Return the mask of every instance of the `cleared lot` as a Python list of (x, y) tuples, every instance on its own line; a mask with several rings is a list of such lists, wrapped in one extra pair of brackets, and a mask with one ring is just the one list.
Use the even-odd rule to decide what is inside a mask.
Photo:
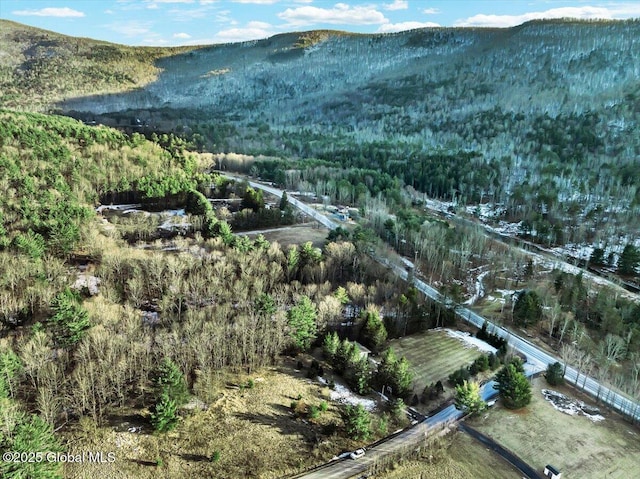
[(510, 479), (521, 477), (516, 469), (463, 432), (454, 432), (443, 439), (420, 460), (409, 460), (392, 466), (391, 470), (376, 476), (381, 479), (472, 479)]
[(491, 437), (516, 454), (527, 463), (541, 472), (546, 464), (552, 464), (568, 477), (585, 478), (614, 478), (625, 479), (640, 476), (640, 432), (637, 428), (622, 420), (617, 416), (601, 408), (601, 413), (606, 419), (597, 423), (581, 415), (571, 416), (555, 409), (542, 395), (541, 388), (553, 389), (571, 397), (582, 400), (589, 405), (594, 403), (570, 388), (550, 388), (542, 377), (533, 380), (533, 399), (529, 406), (519, 411), (512, 411), (502, 408), (499, 403), (489, 412), (469, 422), (480, 431)]
[(483, 353), (479, 350), (470, 346), (460, 340), (449, 336), (445, 330), (433, 330), (393, 340), (390, 344), (399, 356), (405, 356), (409, 362), (415, 375), (414, 383), (416, 393), (421, 393), (424, 387), (439, 380), (445, 381), (449, 374), (463, 366), (467, 366)]

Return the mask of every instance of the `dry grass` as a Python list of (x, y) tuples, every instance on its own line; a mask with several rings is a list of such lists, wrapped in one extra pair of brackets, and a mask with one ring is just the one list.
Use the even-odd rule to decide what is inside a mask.
[[(518, 455), (531, 466), (542, 471), (545, 464), (552, 464), (567, 476), (586, 479), (591, 478), (617, 478), (621, 479), (640, 477), (640, 433), (637, 428), (620, 419), (617, 415), (604, 411), (605, 420), (595, 424), (583, 416), (570, 416), (556, 410), (543, 397), (540, 390), (548, 387), (543, 377), (533, 381), (533, 400), (528, 407), (520, 411), (509, 411), (498, 406), (479, 418), (473, 420), (472, 425)], [(554, 388), (571, 397), (576, 397), (589, 404), (593, 402), (571, 389), (572, 388)]]
[(510, 479), (518, 477), (518, 471), (499, 457), (466, 434), (461, 432), (455, 432), (444, 438), (440, 445), (440, 449), (431, 449), (430, 455), (419, 460), (411, 460), (397, 464), (390, 470), (385, 473), (375, 476), (379, 479), (476, 479), (486, 478), (497, 479), (501, 478)]
[[(337, 436), (321, 434), (331, 423), (340, 424), (338, 408), (329, 402), (329, 409), (313, 422), (292, 417), (290, 405), (299, 395), (306, 404), (318, 406), (328, 395), (328, 390), (294, 372), (291, 363), (280, 367), (265, 369), (250, 376), (222, 374), (202, 380), (196, 387), (209, 408), (205, 410), (198, 410), (185, 417), (174, 431), (166, 434), (155, 434), (149, 431), (145, 421), (139, 415), (129, 422), (134, 425), (143, 425), (142, 433), (127, 433), (127, 417), (120, 417), (110, 426), (95, 429), (89, 421), (64, 435), (69, 441), (69, 451), (75, 454), (88, 451), (114, 452), (117, 460), (111, 464), (68, 464), (65, 468), (65, 478), (155, 478), (160, 477), (183, 478), (205, 477), (224, 478), (242, 478), (249, 477), (272, 478), (281, 477), (328, 460), (337, 452), (351, 447), (348, 441)], [(255, 386), (251, 389), (238, 387), (253, 378)], [(216, 450), (221, 458), (216, 463), (210, 460)], [(131, 411), (144, 416), (149, 411)]]
[[(329, 230), (324, 227), (318, 227), (317, 222), (294, 225), (290, 227), (280, 228), (269, 231), (260, 230), (264, 236), (270, 242), (278, 242), (284, 249), (293, 244), (302, 244), (310, 240), (315, 247), (322, 247), (326, 241)], [(245, 232), (241, 232), (238, 234), (246, 234), (253, 238), (255, 235), (249, 231)]]

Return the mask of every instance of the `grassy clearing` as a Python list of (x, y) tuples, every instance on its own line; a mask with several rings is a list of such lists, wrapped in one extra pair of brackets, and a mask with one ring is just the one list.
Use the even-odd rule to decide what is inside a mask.
[[(148, 411), (131, 411), (129, 416), (120, 416), (110, 421), (112, 425), (97, 428), (90, 422), (81, 420), (81, 425), (66, 434), (69, 452), (75, 454), (90, 451), (114, 452), (117, 457), (115, 463), (97, 464), (66, 464), (64, 477), (73, 478), (155, 478), (159, 477), (184, 478), (202, 477), (223, 478), (257, 477), (264, 478), (282, 477), (331, 458), (336, 452), (353, 448), (351, 443), (335, 434), (327, 433), (341, 423), (338, 407), (328, 400), (329, 390), (304, 378), (303, 373), (293, 373), (293, 365), (286, 363), (277, 368), (266, 369), (249, 376), (224, 374), (203, 380), (196, 387), (207, 407), (204, 411), (197, 408), (185, 417), (174, 431), (160, 436), (151, 432), (144, 418)], [(319, 406), (322, 400), (329, 401), (329, 409), (312, 422), (294, 418), (289, 405), (299, 396), (309, 405)], [(142, 426), (142, 432), (127, 432), (130, 426)], [(237, 385), (246, 385), (250, 378), (255, 382), (253, 388), (242, 388)], [(218, 451), (219, 460), (210, 460)]]
[(463, 366), (468, 365), (482, 354), (479, 350), (466, 346), (460, 341), (447, 335), (446, 331), (429, 331), (393, 340), (390, 344), (399, 356), (405, 356), (411, 365), (415, 376), (414, 382), (415, 386), (415, 392), (419, 394), (425, 386), (442, 379), (444, 383), (449, 374)]
[(434, 448), (429, 450), (429, 456), (416, 460), (409, 460), (395, 464), (388, 472), (375, 476), (381, 479), (437, 479), (448, 478), (463, 479), (500, 478), (511, 479), (518, 476), (518, 471), (491, 451), (463, 432), (453, 432), (440, 441)]
[[(270, 242), (278, 242), (284, 249), (290, 245), (295, 244), (302, 244), (310, 240), (315, 247), (322, 247), (326, 241), (329, 230), (324, 227), (318, 227), (317, 222), (294, 225), (290, 227), (280, 228), (269, 231), (260, 230), (266, 239)], [(252, 237), (256, 236), (249, 231), (245, 232), (241, 232), (238, 234), (246, 234)]]
[[(606, 419), (596, 424), (583, 416), (570, 416), (554, 409), (551, 404), (544, 399), (540, 391), (548, 386), (543, 378), (533, 380), (533, 399), (528, 407), (520, 411), (510, 411), (498, 406), (483, 416), (472, 420), (471, 424), (482, 432), (496, 439), (500, 444), (514, 452), (533, 467), (542, 471), (545, 464), (552, 464), (568, 477), (593, 478), (616, 478), (623, 479), (640, 476), (640, 433), (638, 429), (625, 422), (613, 413), (602, 411)], [(570, 388), (550, 388), (557, 390), (568, 396), (580, 399), (589, 404), (593, 404), (590, 400)]]

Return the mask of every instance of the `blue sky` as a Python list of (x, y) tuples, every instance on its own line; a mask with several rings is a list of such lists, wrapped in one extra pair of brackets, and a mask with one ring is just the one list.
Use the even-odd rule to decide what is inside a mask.
[(8, 0), (0, 0), (0, 18), (6, 19), (70, 35), (86, 37), (129, 45), (152, 45), (161, 46), (221, 43), (263, 38), (282, 32), (318, 29), (335, 29), (365, 33), (384, 33), (431, 26), (487, 26), (508, 27), (536, 18), (557, 18), (562, 17), (619, 19), (640, 17), (640, 1), (592, 1), (584, 0), (562, 1), (538, 0), (315, 0)]

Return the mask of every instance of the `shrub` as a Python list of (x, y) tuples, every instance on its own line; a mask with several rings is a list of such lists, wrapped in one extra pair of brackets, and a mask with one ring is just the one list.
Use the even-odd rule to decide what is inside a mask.
[(548, 383), (553, 386), (564, 384), (563, 370), (562, 363), (556, 362), (548, 365), (547, 370), (545, 374), (545, 378)]

